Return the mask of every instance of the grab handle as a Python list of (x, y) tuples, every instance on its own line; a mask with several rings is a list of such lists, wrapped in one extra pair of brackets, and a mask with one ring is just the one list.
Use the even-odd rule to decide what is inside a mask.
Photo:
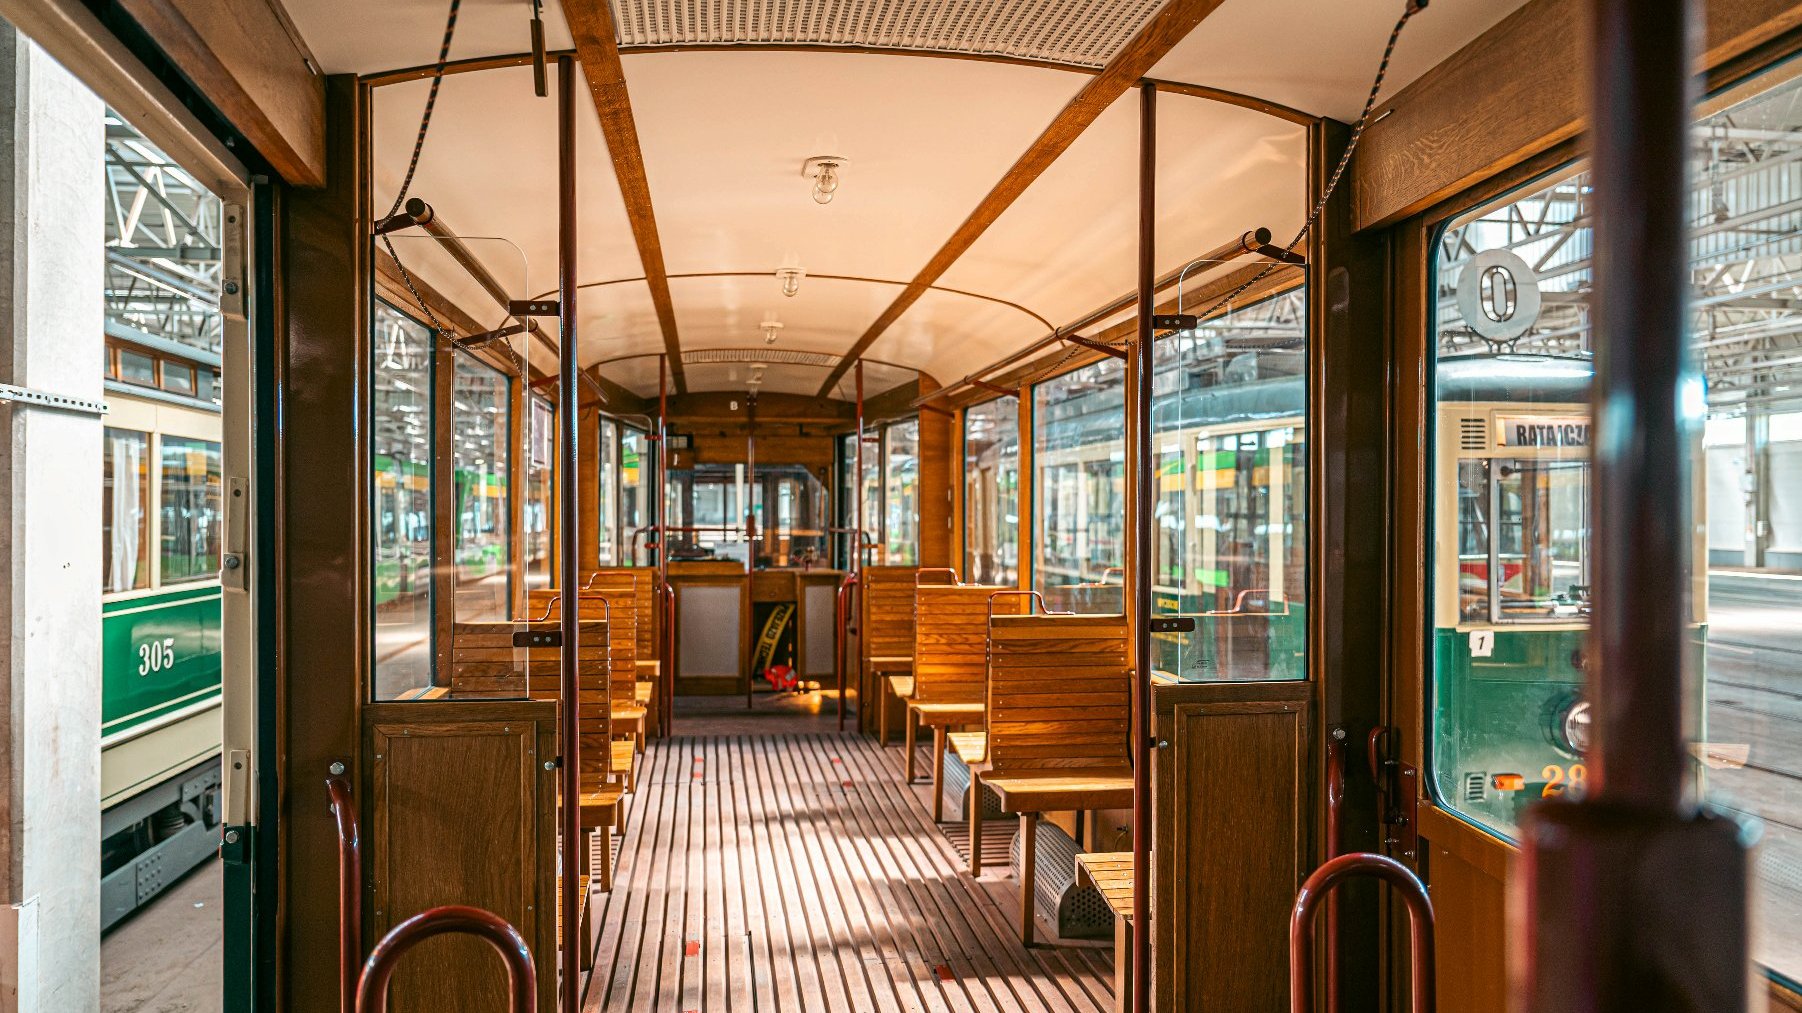
[(331, 776), (326, 779), (328, 807), (334, 818), (339, 842), (339, 895), (340, 1013), (354, 1013), (361, 958), (362, 925), (361, 904), (361, 859), (359, 822), (351, 786), (343, 776)]
[(1309, 876), (1296, 895), (1290, 923), (1290, 975), (1291, 1013), (1314, 1013), (1313, 921), (1320, 904), (1343, 880), (1357, 876), (1374, 876), (1388, 882), (1402, 897), (1410, 912), (1410, 955), (1412, 967), (1412, 1013), (1432, 1013), (1435, 1008), (1434, 953), (1434, 913), (1425, 886), (1405, 865), (1384, 855), (1356, 851), (1327, 861)]
[(489, 942), (500, 955), (507, 968), (509, 984), (509, 1013), (528, 1013), (534, 1008), (536, 989), (535, 967), (527, 942), (511, 924), (489, 911), (463, 905), (447, 905), (433, 908), (415, 915), (395, 926), (375, 947), (364, 966), (356, 998), (356, 1013), (386, 1013), (389, 982), (402, 956), (416, 945), (432, 937), (448, 934), (473, 934)]

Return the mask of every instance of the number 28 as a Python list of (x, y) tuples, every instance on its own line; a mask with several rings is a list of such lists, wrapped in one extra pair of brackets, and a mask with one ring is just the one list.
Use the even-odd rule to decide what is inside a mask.
[(175, 662), (173, 637), (167, 637), (160, 640), (154, 640), (138, 645), (140, 661), (137, 673), (141, 676), (171, 668)]
[(1542, 775), (1546, 780), (1546, 784), (1542, 791), (1542, 797), (1550, 797), (1562, 794), (1567, 787), (1581, 788), (1586, 779), (1586, 766), (1581, 763), (1572, 763), (1568, 770), (1558, 764), (1546, 765), (1542, 771)]

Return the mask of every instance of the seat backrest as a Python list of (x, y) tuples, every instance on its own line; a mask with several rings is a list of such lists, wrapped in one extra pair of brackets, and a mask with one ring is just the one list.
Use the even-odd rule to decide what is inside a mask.
[(917, 568), (912, 566), (865, 566), (860, 575), (862, 614), (860, 633), (863, 658), (912, 656), (914, 648), (914, 607), (913, 598)]
[[(593, 589), (578, 592), (579, 618), (583, 620), (601, 620), (606, 622), (608, 654), (606, 659), (612, 697), (622, 704), (631, 704), (636, 676), (637, 644), (637, 621), (633, 594), (634, 578), (627, 577), (593, 581)], [(561, 614), (561, 595), (557, 589), (538, 588), (528, 594), (528, 613), (533, 620), (557, 621)]]
[[(560, 696), (560, 648), (550, 647), (514, 647), (514, 635), (523, 632), (555, 632), (560, 627), (554, 622), (499, 621), (453, 623), (450, 679), (452, 700), (529, 698), (557, 700)], [(608, 774), (610, 765), (611, 707), (606, 677), (608, 625), (604, 622), (583, 620), (579, 625), (578, 672), (578, 725), (582, 748), (580, 766), (583, 773)]]
[[(982, 585), (922, 584), (915, 587), (915, 626), (912, 652), (914, 659), (914, 700), (923, 703), (982, 703), (985, 697), (987, 638), (991, 594), (1009, 589)], [(994, 608), (1007, 615), (1023, 610), (1017, 596), (996, 599)]]
[(1127, 671), (1126, 622), (1122, 615), (995, 615), (988, 622), (989, 645), (986, 726), (988, 734), (987, 757), (993, 772), (1053, 769), (1117, 771), (1130, 768), (1131, 686)]
[(659, 577), (656, 567), (638, 566), (603, 568), (584, 576), (585, 584), (590, 590), (605, 586), (617, 589), (616, 585), (603, 583), (629, 577), (633, 580), (632, 590), (637, 636), (636, 656), (639, 661), (657, 660), (659, 653), (657, 646), (658, 616), (657, 592)]

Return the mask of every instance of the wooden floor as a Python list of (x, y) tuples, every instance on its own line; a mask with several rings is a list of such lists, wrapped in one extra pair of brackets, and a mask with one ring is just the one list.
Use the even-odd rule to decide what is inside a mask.
[(973, 881), (964, 870), (958, 850), (931, 820), (918, 793), (899, 783), (900, 751), (856, 735), (809, 733), (678, 737), (650, 744), (619, 855), (616, 890), (596, 898), (601, 937), (584, 1007), (591, 1012), (821, 1011), (1101, 1011), (1111, 1009), (1111, 952), (1093, 947), (1023, 947), (1016, 936), (1011, 879)]

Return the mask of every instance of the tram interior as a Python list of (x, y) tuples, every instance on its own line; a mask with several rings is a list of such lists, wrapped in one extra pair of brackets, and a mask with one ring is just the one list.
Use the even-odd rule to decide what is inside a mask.
[[(1075, 0), (690, 0), (0, 0), (0, 104), (10, 108), (15, 270), (0, 292), (20, 323), (0, 367), (5, 518), (14, 723), (9, 892), (17, 936), (0, 924), (0, 1008), (43, 1011), (1042, 1011), (1671, 1008), (1802, 1011), (1802, 7), (1788, 0)], [(100, 552), (28, 558), (12, 545), (75, 542), (59, 525), (100, 529)], [(101, 481), (64, 489), (42, 479), (51, 461)], [(91, 210), (62, 237), (26, 226)]]

